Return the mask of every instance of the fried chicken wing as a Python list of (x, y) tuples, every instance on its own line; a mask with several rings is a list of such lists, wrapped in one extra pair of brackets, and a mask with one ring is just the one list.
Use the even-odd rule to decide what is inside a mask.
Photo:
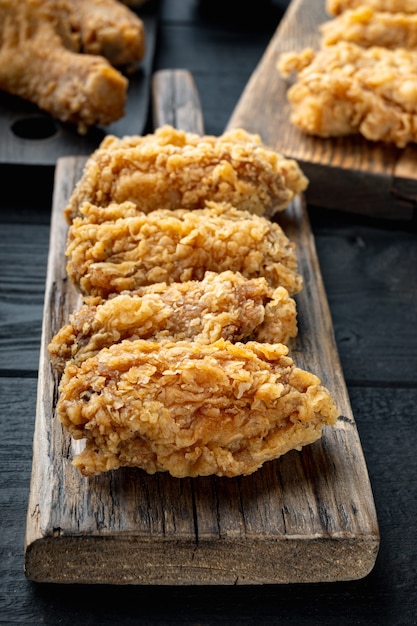
[(28, 100), (62, 121), (78, 124), (80, 131), (93, 124), (107, 125), (123, 116), (126, 97), (127, 81), (104, 57), (81, 54), (77, 54), (72, 32), (69, 27), (69, 16), (65, 8), (67, 3), (56, 0), (28, 0), (16, 2), (9, 0), (0, 0), (0, 89)]
[(279, 58), (278, 69), (284, 77), (294, 71), (298, 72), (297, 80), (288, 90), (287, 94), (291, 109), (291, 122), (306, 133), (323, 137), (340, 136), (359, 133), (369, 140), (392, 143), (401, 148), (417, 140), (417, 51), (400, 49), (390, 50), (380, 47), (363, 48), (349, 42), (341, 42), (333, 46), (327, 46), (318, 51), (308, 49), (299, 53), (285, 53)]
[[(297, 262), (294, 243), (290, 242), (279, 225), (265, 218), (237, 209), (226, 203), (207, 203), (206, 208), (192, 211), (182, 209), (172, 210), (156, 210), (147, 215), (138, 213), (132, 203), (114, 204), (103, 209), (85, 203), (83, 209), (84, 218), (76, 218), (69, 229), (67, 251), (67, 273), (82, 294), (105, 298), (112, 294), (160, 282), (172, 283), (193, 280), (202, 280), (206, 271), (221, 272), (227, 270), (239, 272), (246, 278), (265, 277), (273, 288), (283, 285), (291, 296), (301, 289), (302, 280), (297, 271)], [(100, 221), (103, 214), (112, 216), (112, 221)]]
[(326, 0), (326, 10), (329, 15), (338, 15), (344, 11), (351, 9), (355, 9), (362, 6), (366, 7), (370, 7), (378, 11), (390, 12), (395, 13), (400, 12), (413, 14), (417, 12), (417, 0)]
[(319, 439), (325, 424), (335, 424), (337, 411), (330, 395), (317, 377), (296, 367), (282, 344), (269, 344), (253, 342), (236, 344), (222, 340), (208, 346), (192, 342), (161, 344), (143, 340), (121, 342), (101, 351), (78, 367), (73, 363), (68, 364), (61, 380), (57, 416), (74, 439), (86, 439), (86, 447), (72, 462), (86, 477), (124, 466), (143, 468), (148, 473), (165, 471), (176, 477), (207, 475), (233, 476), (250, 474), (269, 461), (293, 449), (299, 449)]
[(221, 338), (236, 342), (250, 338), (272, 343), (285, 343), (297, 334), (296, 305), (283, 286), (273, 290), (264, 278), (247, 280), (239, 273), (226, 271), (221, 273), (207, 272), (202, 280), (170, 284), (160, 283), (122, 294), (96, 305), (85, 305), (71, 316), (69, 323), (61, 328), (48, 346), (53, 364), (58, 371), (62, 372), (67, 362), (72, 359), (77, 365), (96, 354), (99, 350), (127, 339), (153, 339), (161, 341), (178, 341), (187, 339), (206, 344), (212, 343)]
[(71, 26), (74, 32), (79, 34), (80, 48), (83, 52), (93, 55), (101, 55), (108, 59), (112, 65), (130, 65), (138, 62), (143, 58), (145, 50), (145, 32), (143, 22), (134, 12), (116, 0), (70, 0), (68, 3), (70, 10), (69, 14)]
[(357, 9), (347, 11), (321, 25), (322, 45), (334, 45), (341, 41), (347, 41), (364, 47), (377, 46), (393, 49), (402, 48), (417, 49), (417, 14), (379, 12), (369, 7), (362, 6)]
[(263, 145), (259, 137), (239, 129), (225, 133), (219, 137), (197, 135), (165, 126), (151, 134), (120, 139), (109, 135), (87, 161), (84, 172), (71, 197), (65, 213), (69, 223), (79, 214), (80, 208), (85, 201), (104, 207), (113, 202), (132, 201), (140, 212), (148, 213), (156, 209), (189, 209), (202, 208), (206, 200), (226, 201), (241, 209), (270, 216), (277, 211), (286, 207), (295, 196), (306, 188), (307, 180), (294, 160), (288, 159)]

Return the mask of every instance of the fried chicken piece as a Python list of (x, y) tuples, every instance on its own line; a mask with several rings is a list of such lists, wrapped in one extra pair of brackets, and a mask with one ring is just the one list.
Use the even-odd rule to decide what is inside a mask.
[(81, 132), (91, 125), (96, 124), (106, 125), (123, 116), (126, 97), (127, 80), (102, 57), (74, 53), (75, 46), (64, 4), (62, 11), (57, 10), (58, 0), (28, 0), (16, 2), (9, 0), (0, 0), (0, 89), (28, 100), (62, 121), (77, 124)]
[(351, 9), (355, 9), (362, 6), (367, 7), (371, 7), (377, 11), (381, 11), (394, 13), (399, 12), (411, 14), (417, 12), (417, 0), (326, 0), (326, 10), (329, 15), (338, 15), (344, 11)]
[[(206, 271), (222, 272), (228, 270), (239, 272), (246, 278), (265, 277), (273, 288), (284, 286), (291, 296), (301, 289), (302, 280), (297, 271), (297, 262), (294, 243), (290, 242), (279, 225), (265, 218), (237, 209), (226, 203), (207, 202), (206, 208), (193, 211), (183, 209), (171, 210), (156, 210), (149, 214), (138, 213), (132, 203), (114, 204), (103, 209), (86, 203), (83, 208), (84, 218), (76, 218), (69, 229), (67, 251), (67, 273), (82, 294), (105, 298), (112, 294), (160, 282), (172, 283), (193, 280), (202, 280)], [(112, 215), (112, 221), (101, 221), (103, 214)]]
[(401, 148), (417, 140), (417, 51), (400, 49), (390, 50), (380, 47), (365, 48), (346, 42), (341, 42), (333, 46), (327, 46), (318, 51), (307, 49), (299, 53), (288, 53), (280, 56), (277, 67), (284, 77), (294, 71), (298, 72), (297, 81), (288, 90), (287, 95), (291, 108), (291, 122), (305, 133), (322, 137), (343, 136), (360, 132), (368, 140), (392, 143)]
[(80, 48), (83, 52), (93, 55), (101, 55), (108, 59), (112, 65), (130, 65), (138, 62), (143, 58), (145, 50), (145, 32), (142, 20), (132, 10), (115, 0), (70, 0), (68, 4), (70, 9), (70, 23), (73, 31), (79, 34), (80, 42)]
[(69, 223), (77, 216), (82, 205), (86, 201), (104, 207), (113, 202), (132, 201), (140, 212), (148, 213), (156, 209), (189, 209), (202, 208), (206, 200), (227, 201), (240, 209), (270, 216), (277, 211), (286, 207), (295, 196), (306, 188), (307, 180), (294, 160), (288, 159), (271, 149), (263, 145), (259, 137), (240, 129), (227, 132), (219, 137), (201, 136), (164, 126), (153, 134), (121, 138), (108, 135), (87, 161), (84, 172), (71, 197), (65, 213)]
[(363, 47), (378, 46), (392, 49), (399, 48), (417, 49), (417, 15), (401, 13), (378, 12), (369, 7), (359, 7), (358, 9), (346, 11), (339, 16), (328, 21), (321, 25), (320, 30), (322, 34), (322, 45), (333, 45), (343, 41), (354, 43)]
[(152, 339), (162, 341), (178, 341), (186, 339), (206, 344), (213, 343), (221, 338), (234, 342), (251, 338), (271, 343), (285, 343), (297, 334), (296, 304), (283, 287), (272, 290), (264, 278), (247, 280), (239, 273), (227, 271), (221, 273), (207, 272), (202, 280), (171, 284), (161, 283), (142, 288), (134, 292), (127, 292), (93, 306), (86, 304), (72, 314), (69, 322), (55, 336), (49, 345), (49, 351), (53, 365), (59, 372), (63, 371), (67, 361), (73, 360), (76, 365), (93, 356), (100, 350), (127, 339)]
[(298, 450), (320, 438), (324, 424), (334, 424), (337, 418), (337, 410), (329, 392), (321, 384), (317, 376), (297, 368), (283, 345), (252, 342), (235, 344), (221, 339), (214, 344), (206, 345), (188, 341), (162, 344), (144, 340), (126, 341), (102, 350), (79, 367), (70, 361), (61, 380), (57, 416), (74, 439), (86, 439), (86, 447), (72, 462), (86, 477), (125, 466), (142, 468), (150, 474), (165, 470), (175, 477), (207, 475), (234, 476), (251, 474), (268, 461), (278, 457), (293, 449)]

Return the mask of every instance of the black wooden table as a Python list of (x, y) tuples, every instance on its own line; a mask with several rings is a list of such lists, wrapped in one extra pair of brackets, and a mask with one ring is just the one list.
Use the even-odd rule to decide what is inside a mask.
[[(37, 374), (49, 232), (53, 171), (50, 167), (1, 165), (0, 209), (0, 418), (1, 422), (0, 535), (0, 624), (147, 624), (324, 624), (405, 625), (417, 624), (417, 481), (416, 443), (417, 403), (417, 226), (410, 222), (383, 221), (310, 206), (309, 211), (334, 324), (338, 348), (373, 487), (382, 543), (374, 570), (364, 579), (351, 582), (326, 584), (247, 587), (120, 587), (43, 585), (29, 582), (23, 574), (23, 552), (36, 400)], [(207, 133), (221, 134), (248, 79), (272, 35), (288, 2), (260, 0), (246, 9), (241, 3), (230, 0), (167, 0), (161, 4), (161, 18), (154, 68), (186, 68), (193, 72), (200, 93)]]

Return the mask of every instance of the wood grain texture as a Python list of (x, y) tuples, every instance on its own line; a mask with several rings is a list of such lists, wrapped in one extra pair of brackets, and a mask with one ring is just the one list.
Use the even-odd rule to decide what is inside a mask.
[[(38, 364), (38, 349), (42, 323), (42, 307), (44, 296), (45, 275), (49, 227), (41, 224), (1, 223), (2, 241), (0, 248), (0, 361), (0, 372), (36, 371)], [(25, 267), (25, 258), (32, 258), (31, 268)]]
[(178, 70), (160, 70), (154, 73), (152, 78), (153, 110), (153, 124), (155, 128), (168, 124), (174, 127), (200, 134), (204, 134), (204, 123), (199, 95), (192, 74), (186, 70), (176, 69)]
[(229, 122), (228, 127), (243, 127), (250, 131), (259, 133), (264, 140), (282, 153), (297, 160), (310, 181), (306, 196), (308, 202), (313, 205), (344, 210), (377, 217), (401, 219), (413, 219), (417, 204), (417, 148), (414, 144), (402, 150), (380, 143), (370, 142), (358, 136), (330, 139), (314, 138), (303, 133), (289, 122), (290, 110), (286, 95), (288, 84), (279, 74), (276, 65), (280, 54), (289, 51), (300, 51), (307, 47), (318, 49), (320, 36), (319, 25), (330, 18), (325, 11), (325, 0), (293, 0), (242, 94)]
[(298, 364), (317, 373), (334, 395), (341, 415), (336, 426), (326, 429), (323, 439), (299, 452), (292, 452), (268, 464), (251, 476), (234, 479), (215, 478), (176, 479), (164, 474), (149, 476), (140, 470), (124, 469), (88, 479), (83, 478), (69, 462), (83, 442), (73, 442), (54, 417), (58, 382), (47, 357), (47, 345), (51, 336), (67, 319), (69, 314), (78, 304), (78, 296), (66, 276), (64, 256), (67, 228), (62, 211), (85, 162), (79, 158), (64, 158), (58, 162), (52, 218), (38, 386), (38, 401), (34, 440), (32, 480), (27, 520), (25, 574), (34, 581), (130, 584), (188, 585), (193, 584), (251, 584), (349, 580), (363, 577), (373, 568), (379, 545), (379, 534), (371, 488), (336, 349), (330, 317), (314, 244), (303, 202), (299, 199), (282, 215), (282, 224), (288, 235), (298, 245), (300, 270), (305, 280), (305, 287), (298, 297), (300, 332), (292, 353)]
[[(393, 221), (387, 221), (374, 228), (356, 221), (338, 228), (338, 236), (334, 236), (335, 223), (328, 222), (327, 227), (319, 226), (320, 220), (316, 209), (310, 209), (310, 216), (319, 250), (319, 260), (334, 321), (333, 325), (346, 381), (348, 385), (410, 386), (417, 385), (417, 336), (415, 328), (415, 319), (417, 311), (417, 234), (411, 230), (407, 232), (393, 228)], [(405, 354), (403, 348), (404, 344), (408, 346)]]

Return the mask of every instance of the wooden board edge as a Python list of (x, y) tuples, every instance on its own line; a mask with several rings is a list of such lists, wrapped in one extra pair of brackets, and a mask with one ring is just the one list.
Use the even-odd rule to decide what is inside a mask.
[(417, 192), (417, 181), (387, 175), (375, 174), (365, 174), (359, 171), (352, 171), (334, 167), (318, 165), (300, 160), (298, 164), (310, 182), (305, 194), (308, 205), (351, 213), (385, 220), (414, 221), (417, 216), (417, 203), (412, 199)]
[[(52, 422), (51, 407), (55, 405), (58, 382), (49, 361), (48, 348), (58, 299), (56, 270), (60, 269), (65, 273), (65, 269), (58, 261), (64, 253), (66, 245), (66, 238), (59, 224), (64, 220), (63, 207), (85, 162), (85, 157), (61, 157), (57, 162), (55, 170), (55, 181), (60, 180), (64, 184), (54, 187), (51, 215), (51, 221), (43, 311), (38, 373), (36, 413), (33, 439), (31, 480), (26, 523), (25, 546), (25, 556), (28, 545), (43, 537), (49, 523), (48, 511), (52, 508), (52, 496), (57, 476), (44, 473), (45, 466), (44, 459), (49, 457), (52, 444)], [(40, 493), (46, 498), (44, 507), (40, 507), (39, 498)], [(68, 165), (73, 173), (68, 179), (65, 175)], [(67, 280), (66, 276), (62, 275), (62, 280)]]
[[(27, 547), (25, 569), (27, 577), (36, 582), (130, 585), (252, 585), (331, 582), (361, 579), (368, 575), (374, 566), (379, 547), (379, 538), (371, 535), (360, 537), (318, 538), (311, 537), (306, 543), (305, 538), (291, 537), (281, 540), (264, 541), (254, 538), (241, 543), (221, 539), (215, 549), (210, 542), (191, 543), (180, 539), (174, 544), (161, 541), (151, 542), (143, 538), (133, 536), (123, 537), (51, 537), (39, 540)], [(259, 558), (264, 562), (263, 573), (259, 568)], [(223, 556), (219, 560), (219, 550)]]

